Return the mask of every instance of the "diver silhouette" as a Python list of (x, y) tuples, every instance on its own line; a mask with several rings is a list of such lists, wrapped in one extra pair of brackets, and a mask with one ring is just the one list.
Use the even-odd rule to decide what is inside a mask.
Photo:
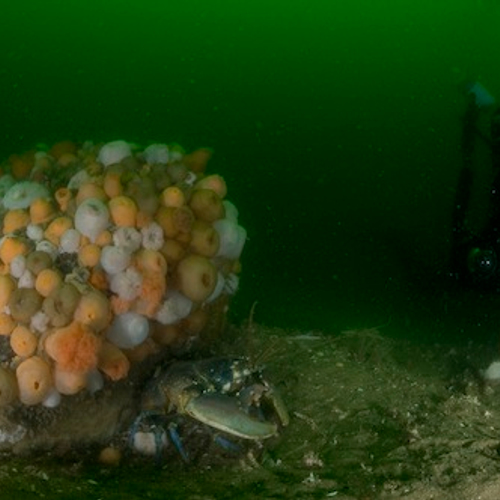
[[(463, 126), (461, 139), (462, 167), (459, 175), (452, 217), (451, 256), (451, 275), (459, 282), (482, 291), (500, 291), (500, 107), (496, 105), (495, 100), (481, 84), (475, 82), (466, 86), (467, 105), (463, 120)], [(493, 178), (490, 188), (488, 212), (486, 222), (480, 231), (473, 231), (468, 227), (467, 216), (469, 211), (474, 177), (473, 172), (479, 140), (484, 142), (489, 148)], [(489, 129), (485, 134), (478, 125), (478, 121), (482, 113), (488, 113)]]

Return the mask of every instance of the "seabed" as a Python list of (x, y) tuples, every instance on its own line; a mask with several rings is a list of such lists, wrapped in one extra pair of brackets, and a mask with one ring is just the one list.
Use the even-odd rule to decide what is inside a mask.
[(266, 442), (264, 451), (257, 458), (254, 452), (240, 458), (200, 456), (196, 463), (186, 464), (174, 458), (158, 466), (153, 461), (125, 456), (118, 467), (104, 467), (97, 462), (95, 449), (72, 457), (58, 458), (52, 455), (34, 458), (4, 457), (0, 466), (0, 487), (3, 495), (14, 498), (99, 498), (104, 499), (181, 497), (186, 499), (259, 498), (412, 499), (491, 500), (500, 498), (500, 426), (500, 387), (485, 385), (476, 367), (485, 365), (491, 354), (481, 346), (469, 347), (463, 352), (445, 345), (424, 345), (395, 339), (386, 333), (392, 325), (355, 329), (339, 332), (294, 331), (253, 325), (251, 335), (251, 350), (265, 357), (269, 377), (280, 389), (290, 411), (291, 422), (278, 438)]

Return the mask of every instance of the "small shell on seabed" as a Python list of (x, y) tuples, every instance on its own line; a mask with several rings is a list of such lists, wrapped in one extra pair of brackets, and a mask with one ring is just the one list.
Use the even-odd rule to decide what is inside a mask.
[(164, 449), (167, 444), (167, 437), (165, 431), (160, 431), (159, 440), (158, 439), (154, 432), (146, 432), (140, 431), (136, 432), (133, 438), (133, 448), (141, 454), (151, 456), (155, 456), (159, 450), (157, 448), (157, 443), (160, 442), (161, 444), (161, 448)]
[(500, 361), (496, 361), (492, 362), (489, 366), (483, 373), (483, 377), (487, 383), (499, 384), (500, 382)]
[(105, 447), (107, 448), (102, 449), (98, 457), (98, 460), (101, 464), (109, 466), (115, 466), (119, 465), (122, 457), (121, 451), (117, 448), (111, 446)]

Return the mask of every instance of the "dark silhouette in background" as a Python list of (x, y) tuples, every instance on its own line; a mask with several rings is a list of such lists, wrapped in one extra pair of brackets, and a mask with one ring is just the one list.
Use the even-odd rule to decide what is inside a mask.
[[(469, 287), (473, 287), (483, 291), (500, 291), (500, 107), (496, 105), (495, 100), (481, 84), (474, 82), (466, 86), (467, 106), (464, 117), (461, 145), (463, 162), (458, 182), (452, 218), (452, 233), (451, 274), (455, 279)], [(476, 151), (479, 141), (485, 142), (491, 153), (491, 167), (493, 171), (493, 180), (491, 186), (487, 220), (483, 229), (476, 233), (468, 227), (467, 220), (474, 178), (474, 172)], [(481, 113), (487, 113), (489, 121), (489, 129), (485, 133), (477, 126)]]

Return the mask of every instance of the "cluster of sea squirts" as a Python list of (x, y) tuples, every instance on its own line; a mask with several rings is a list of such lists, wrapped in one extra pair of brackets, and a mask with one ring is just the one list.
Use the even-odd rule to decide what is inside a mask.
[(239, 224), (237, 208), (226, 199), (227, 189), (222, 176), (204, 174), (211, 152), (202, 148), (187, 155), (178, 145), (152, 144), (143, 150), (124, 141), (97, 144), (66, 141), (19, 155), (13, 155), (1, 165), (0, 190), (0, 407), (13, 404), (57, 406), (62, 399), (83, 391), (97, 392), (105, 385), (126, 378), (133, 364), (174, 345), (184, 344), (200, 335), (217, 305), (237, 289), (240, 257), (247, 233)]

